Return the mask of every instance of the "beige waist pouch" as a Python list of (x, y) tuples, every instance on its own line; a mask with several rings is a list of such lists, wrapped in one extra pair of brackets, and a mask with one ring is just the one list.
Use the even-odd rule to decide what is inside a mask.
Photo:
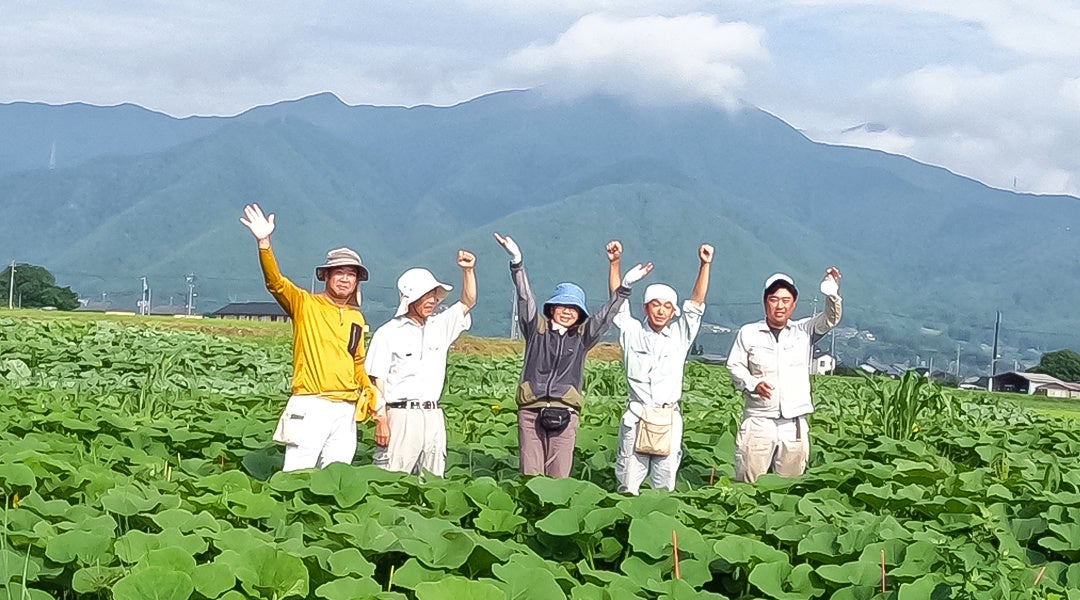
[(666, 407), (642, 406), (642, 411), (640, 416), (634, 450), (638, 453), (656, 456), (668, 456), (671, 450), (672, 434), (672, 424), (675, 407), (671, 406)]

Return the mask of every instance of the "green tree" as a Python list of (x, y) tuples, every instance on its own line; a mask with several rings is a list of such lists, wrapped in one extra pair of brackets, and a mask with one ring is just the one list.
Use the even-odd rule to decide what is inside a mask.
[(1043, 354), (1038, 365), (1031, 370), (1031, 372), (1047, 374), (1068, 382), (1075, 382), (1080, 381), (1080, 354), (1072, 350), (1065, 349)]
[[(77, 294), (68, 287), (58, 287), (54, 277), (48, 270), (43, 267), (27, 264), (16, 264), (15, 268), (13, 300), (23, 307), (35, 308), (52, 307), (61, 310), (73, 310), (79, 306)], [(11, 266), (9, 265), (0, 274), (0, 297), (5, 303), (8, 299), (11, 280)]]

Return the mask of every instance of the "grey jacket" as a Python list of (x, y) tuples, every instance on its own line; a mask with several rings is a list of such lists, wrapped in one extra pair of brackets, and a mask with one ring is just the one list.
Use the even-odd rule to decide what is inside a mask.
[(519, 319), (518, 326), (525, 340), (525, 356), (516, 401), (521, 408), (538, 408), (549, 404), (580, 409), (583, 402), (583, 370), (586, 353), (595, 345), (610, 326), (618, 310), (630, 295), (630, 288), (621, 286), (613, 292), (605, 306), (563, 334), (555, 330), (547, 317), (539, 312), (522, 263), (510, 264), (511, 276), (515, 286)]

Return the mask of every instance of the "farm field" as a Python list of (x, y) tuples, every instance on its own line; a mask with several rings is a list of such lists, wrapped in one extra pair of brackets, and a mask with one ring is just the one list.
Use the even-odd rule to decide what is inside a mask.
[(63, 598), (161, 599), (414, 598), (425, 600), (472, 598), (728, 598), (732, 599), (1011, 598), (1080, 599), (1080, 423), (977, 393), (943, 392), (917, 383), (828, 378), (815, 379), (814, 450), (807, 475), (788, 480), (767, 476), (752, 485), (730, 483), (733, 440), (742, 404), (722, 367), (688, 363), (684, 394), (685, 454), (677, 491), (629, 497), (612, 492), (615, 438), (626, 391), (620, 362), (592, 361), (586, 370), (586, 402), (571, 480), (518, 477), (513, 392), (521, 361), (510, 353), (451, 354), (445, 398), (448, 437), (447, 478), (422, 481), (370, 467), (372, 428), (364, 425), (356, 463), (310, 472), (280, 474), (281, 450), (268, 440), (288, 391), (289, 330), (279, 324), (148, 326), (137, 321), (18, 313), (0, 317), (0, 492), (4, 505), (0, 547), (0, 600)]

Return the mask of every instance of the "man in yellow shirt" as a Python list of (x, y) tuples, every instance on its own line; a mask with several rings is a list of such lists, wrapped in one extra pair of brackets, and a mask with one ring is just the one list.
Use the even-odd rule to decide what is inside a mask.
[[(355, 455), (357, 440), (356, 422), (373, 415), (376, 391), (364, 368), (364, 337), (367, 327), (359, 308), (360, 300), (359, 282), (368, 280), (368, 273), (355, 252), (347, 248), (332, 249), (327, 255), (326, 263), (316, 268), (316, 277), (325, 283), (324, 292), (312, 294), (295, 285), (281, 274), (270, 245), (270, 236), (275, 227), (274, 214), (265, 217), (258, 205), (245, 206), (242, 223), (251, 231), (258, 243), (260, 263), (267, 289), (293, 321), (293, 365), (292, 392), (274, 433), (274, 440), (286, 445), (284, 471), (325, 466), (333, 462), (351, 463)], [(377, 421), (376, 436), (388, 437), (388, 428), (384, 421)]]

